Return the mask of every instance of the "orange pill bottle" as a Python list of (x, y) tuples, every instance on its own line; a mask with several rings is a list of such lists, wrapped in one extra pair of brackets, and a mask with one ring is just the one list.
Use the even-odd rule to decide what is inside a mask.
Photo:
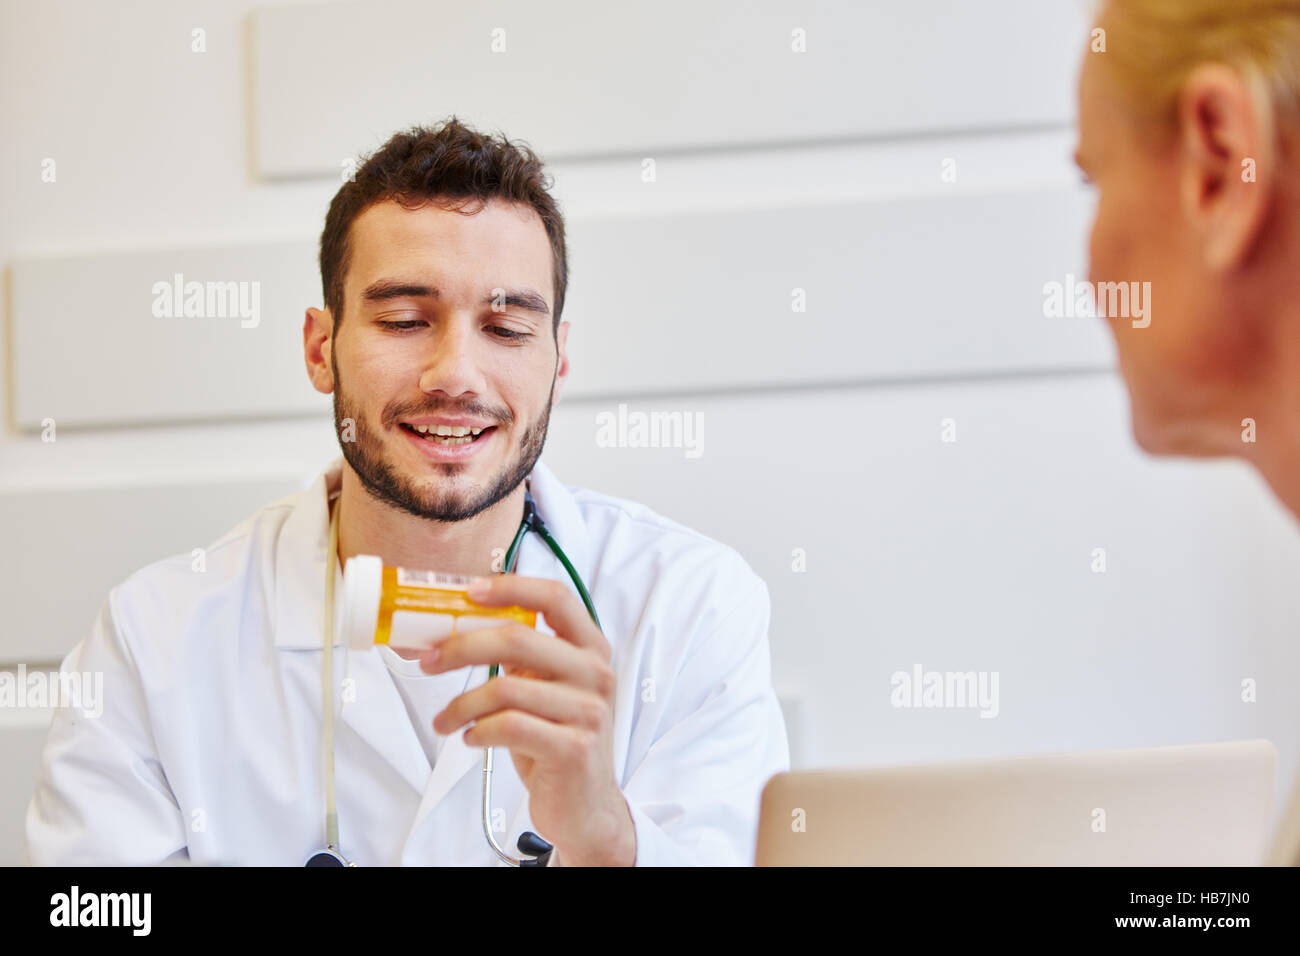
[(363, 650), (383, 643), (392, 647), (426, 650), (442, 639), (458, 632), (515, 621), (534, 628), (538, 612), (517, 606), (491, 607), (476, 604), (466, 595), (470, 577), (383, 565), (381, 558), (370, 555), (357, 555), (348, 560), (345, 567), (342, 617), (345, 641), (350, 649)]

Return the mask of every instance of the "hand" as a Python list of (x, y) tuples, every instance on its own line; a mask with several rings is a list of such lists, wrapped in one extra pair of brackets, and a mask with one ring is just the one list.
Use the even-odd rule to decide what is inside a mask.
[(635, 826), (613, 771), (613, 708), (617, 677), (611, 666), (611, 647), (578, 598), (558, 581), (509, 574), (480, 579), (470, 588), (470, 599), (487, 606), (516, 605), (541, 612), (554, 636), (517, 623), (475, 629), (446, 638), (419, 658), (423, 671), (432, 674), (477, 665), (502, 664), (499, 676), (455, 698), (433, 721), (434, 731), (446, 735), (473, 721), (462, 737), (474, 747), (501, 746), (508, 748), (518, 776), (528, 790), (530, 817), (540, 832), (556, 847), (555, 859), (565, 865), (634, 865), (636, 857)]

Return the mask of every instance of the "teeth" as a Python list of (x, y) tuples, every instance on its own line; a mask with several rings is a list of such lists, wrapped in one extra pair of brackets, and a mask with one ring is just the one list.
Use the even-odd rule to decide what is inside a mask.
[(439, 425), (434, 426), (414, 425), (410, 426), (421, 434), (451, 437), (477, 436), (485, 429), (477, 427), (471, 427)]
[(441, 425), (432, 426), (410, 425), (409, 427), (421, 435), (427, 440), (448, 446), (461, 445), (472, 442), (483, 432), (485, 428)]

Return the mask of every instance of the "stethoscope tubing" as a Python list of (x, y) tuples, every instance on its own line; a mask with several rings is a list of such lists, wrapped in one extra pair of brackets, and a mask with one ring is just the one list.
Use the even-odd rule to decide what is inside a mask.
[[(530, 492), (526, 490), (524, 517), (503, 562), (503, 573), (513, 573), (524, 537), (529, 530), (536, 532), (543, 540), (568, 573), (596, 626), (600, 629), (600, 623), (592, 600), (580, 576), (539, 515)], [(482, 801), (481, 816), (484, 834), (491, 848), (500, 859), (513, 866), (539, 865), (536, 860), (526, 860), (512, 856), (503, 849), (496, 839), (491, 826), (491, 784), (493, 769), (493, 747), (484, 747)], [(489, 680), (498, 676), (500, 664), (494, 662), (489, 671)]]

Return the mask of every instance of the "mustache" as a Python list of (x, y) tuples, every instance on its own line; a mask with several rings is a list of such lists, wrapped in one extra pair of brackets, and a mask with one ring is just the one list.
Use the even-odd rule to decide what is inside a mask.
[(491, 410), (477, 406), (452, 407), (443, 405), (428, 407), (416, 407), (404, 406), (388, 410), (384, 415), (382, 420), (385, 427), (390, 427), (402, 420), (422, 416), (445, 415), (449, 417), (464, 417), (490, 421), (497, 425), (512, 424), (513, 416), (508, 413), (503, 415)]

